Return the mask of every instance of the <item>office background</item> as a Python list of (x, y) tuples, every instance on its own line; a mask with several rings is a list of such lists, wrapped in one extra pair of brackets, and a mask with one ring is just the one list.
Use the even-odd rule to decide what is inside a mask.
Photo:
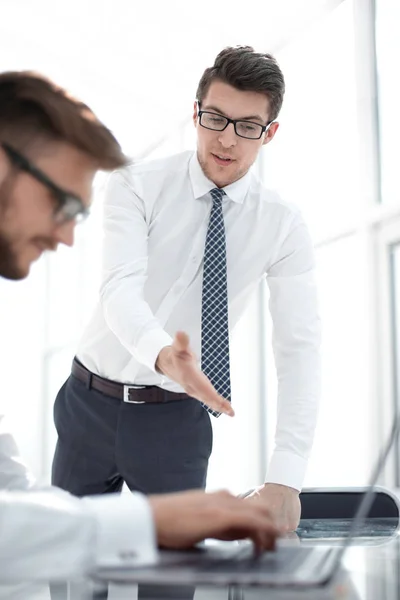
[[(278, 134), (255, 166), (263, 180), (301, 208), (315, 240), (323, 334), (323, 395), (315, 444), (306, 480), (308, 486), (364, 485), (398, 402), (398, 364), (400, 360), (400, 204), (399, 191), (400, 87), (398, 83), (400, 8), (399, 0), (258, 0), (193, 4), (183, 0), (135, 2), (128, 0), (0, 0), (0, 70), (27, 69), (42, 71), (88, 103), (114, 132), (129, 155), (135, 158), (160, 156), (194, 147), (195, 135), (191, 117), (197, 81), (224, 45), (246, 44), (276, 54), (288, 83)], [(60, 248), (56, 256), (46, 255), (34, 267), (28, 280), (18, 283), (0, 280), (0, 412), (6, 412), (24, 457), (41, 480), (48, 480), (55, 439), (51, 410), (55, 395), (68, 373), (77, 341), (96, 301), (101, 261), (101, 206), (104, 175), (98, 175), (91, 219), (77, 230), (75, 249)], [(210, 468), (209, 486), (241, 491), (261, 482), (273, 444), (276, 413), (276, 384), (271, 346), (267, 286), (260, 288), (235, 332), (232, 351), (233, 399), (237, 415), (233, 421), (223, 417), (214, 423), (214, 452)], [(400, 467), (394, 456), (381, 483), (400, 485)]]

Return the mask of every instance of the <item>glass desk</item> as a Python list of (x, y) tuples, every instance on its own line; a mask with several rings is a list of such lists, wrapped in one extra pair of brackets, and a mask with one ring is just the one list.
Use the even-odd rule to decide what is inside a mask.
[[(276, 590), (269, 588), (243, 588), (238, 586), (226, 588), (198, 587), (194, 594), (194, 600), (259, 600), (263, 599), (278, 600), (305, 599), (310, 600), (327, 598), (341, 600), (400, 600), (400, 536), (397, 530), (398, 519), (378, 519), (368, 519), (352, 546), (345, 553), (342, 568), (333, 582), (324, 588), (310, 590)], [(39, 584), (0, 585), (0, 598), (10, 600), (99, 600), (108, 598), (104, 589), (91, 581), (69, 582), (67, 595), (65, 583), (53, 586), (51, 596), (47, 583)], [(321, 544), (329, 546), (341, 544), (349, 529), (350, 521), (343, 519), (310, 519), (302, 520), (296, 534), (292, 534), (284, 543), (293, 544)], [(108, 600), (137, 600), (137, 587), (132, 584), (109, 583)], [(187, 589), (178, 585), (172, 590), (165, 591), (161, 587), (156, 595), (142, 596), (148, 600), (179, 600), (193, 597)]]

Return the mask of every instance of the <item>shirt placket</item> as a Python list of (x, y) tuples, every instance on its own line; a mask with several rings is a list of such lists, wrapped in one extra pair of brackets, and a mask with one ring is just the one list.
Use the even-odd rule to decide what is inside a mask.
[(184, 268), (179, 278), (174, 283), (157, 310), (155, 316), (161, 325), (165, 326), (173, 311), (176, 306), (187, 289), (194, 279), (203, 258), (204, 252), (204, 243), (209, 215), (208, 213), (204, 217), (190, 251)]

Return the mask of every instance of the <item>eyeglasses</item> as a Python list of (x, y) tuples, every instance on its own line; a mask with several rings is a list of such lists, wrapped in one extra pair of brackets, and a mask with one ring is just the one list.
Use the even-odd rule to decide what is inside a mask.
[(254, 122), (243, 120), (234, 120), (213, 112), (199, 110), (198, 113), (200, 125), (206, 129), (218, 131), (224, 131), (231, 122), (233, 124), (236, 135), (243, 138), (255, 140), (260, 139), (263, 133), (268, 130), (273, 121), (269, 121), (265, 126)]
[(54, 219), (57, 225), (61, 225), (74, 220), (81, 222), (88, 216), (89, 211), (85, 206), (80, 198), (61, 188), (50, 179), (46, 174), (31, 163), (28, 159), (6, 143), (0, 143), (1, 146), (12, 163), (20, 169), (28, 173), (34, 178), (45, 186), (51, 193), (57, 204), (54, 213)]

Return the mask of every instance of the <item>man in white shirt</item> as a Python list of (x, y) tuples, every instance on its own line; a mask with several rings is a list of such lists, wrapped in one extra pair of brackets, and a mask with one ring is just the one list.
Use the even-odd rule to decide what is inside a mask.
[[(20, 458), (14, 441), (0, 414), (0, 583), (6, 580), (66, 579), (78, 577), (103, 564), (111, 565), (148, 563), (156, 560), (156, 544), (174, 548), (187, 547), (206, 537), (232, 539), (250, 536), (260, 548), (272, 547), (276, 533), (267, 510), (251, 506), (227, 493), (207, 494), (201, 491), (147, 498), (139, 493), (122, 495), (118, 494), (80, 499), (56, 488), (39, 488)], [(74, 100), (50, 82), (34, 74), (22, 72), (0, 73), (0, 277), (18, 280), (28, 275), (31, 264), (46, 250), (55, 250), (59, 244), (72, 245), (75, 224), (88, 212), (93, 177), (98, 169), (113, 169), (125, 165), (126, 159), (111, 132), (101, 124), (86, 106)], [(29, 393), (29, 382), (16, 382), (16, 392)]]
[[(193, 118), (197, 133), (197, 152), (186, 152), (161, 160), (126, 167), (110, 176), (105, 202), (105, 236), (103, 258), (103, 278), (98, 306), (81, 340), (70, 377), (59, 392), (55, 405), (55, 422), (59, 437), (53, 465), (53, 482), (75, 494), (100, 493), (121, 489), (124, 480), (130, 489), (154, 493), (205, 486), (208, 461), (213, 446), (210, 418), (202, 403), (217, 409), (213, 414), (234, 412), (209, 404), (199, 380), (201, 372), (224, 399), (230, 400), (229, 337), (255, 289), (266, 275), (270, 291), (270, 307), (274, 328), (273, 344), (279, 385), (276, 445), (264, 483), (251, 497), (266, 504), (286, 529), (296, 529), (300, 514), (299, 496), (314, 435), (319, 397), (320, 366), (319, 361), (320, 326), (317, 311), (312, 242), (299, 211), (264, 186), (250, 170), (262, 147), (272, 140), (278, 129), (277, 117), (283, 100), (284, 78), (273, 56), (256, 53), (251, 47), (223, 49), (211, 68), (206, 69), (199, 84)], [(166, 96), (165, 112), (173, 98)]]

